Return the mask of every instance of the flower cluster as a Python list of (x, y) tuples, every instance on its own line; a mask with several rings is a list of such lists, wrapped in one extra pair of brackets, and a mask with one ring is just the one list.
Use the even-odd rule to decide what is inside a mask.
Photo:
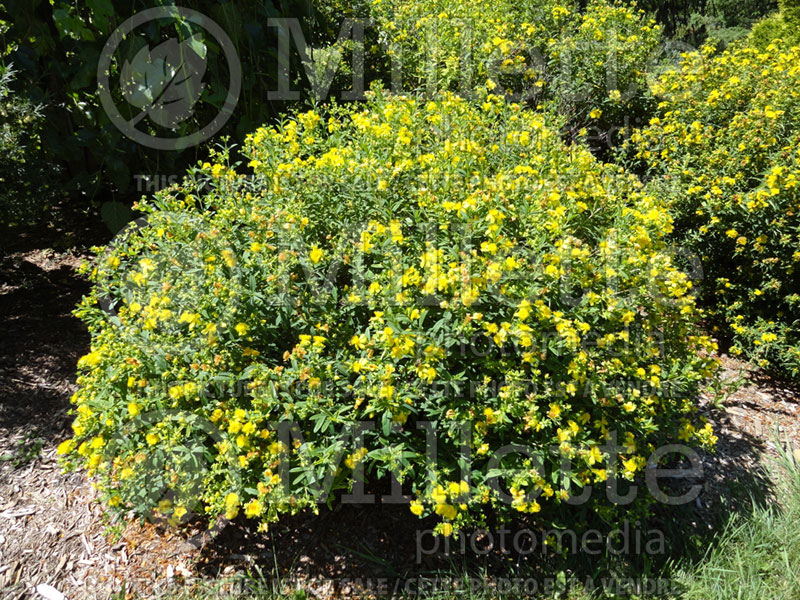
[(678, 237), (696, 254), (702, 267), (704, 298), (733, 340), (732, 353), (746, 355), (761, 364), (795, 375), (800, 374), (800, 165), (800, 97), (797, 92), (800, 81), (800, 49), (775, 43), (762, 50), (743, 44), (716, 55), (712, 46), (685, 56), (679, 68), (663, 75), (653, 89), (660, 98), (660, 115), (630, 137), (637, 156), (656, 175), (651, 182), (653, 193), (664, 195), (676, 217)]
[(591, 124), (605, 130), (648, 111), (651, 103), (645, 73), (657, 57), (661, 35), (659, 26), (629, 5), (593, 1), (580, 11), (573, 5), (550, 0), (546, 2), (517, 2), (513, 0), (376, 0), (370, 4), (370, 14), (379, 32), (376, 60), (387, 55), (392, 69), (401, 74), (403, 87), (431, 94), (447, 89), (467, 96), (477, 86), (489, 85), (490, 91), (535, 105), (552, 102), (577, 131), (583, 125)]

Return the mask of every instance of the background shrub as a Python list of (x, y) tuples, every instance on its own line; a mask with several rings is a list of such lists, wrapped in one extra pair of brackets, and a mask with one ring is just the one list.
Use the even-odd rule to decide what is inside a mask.
[[(86, 465), (111, 505), (145, 514), (154, 507), (177, 520), (193, 509), (232, 517), (241, 512), (266, 524), (283, 513), (315, 508), (365, 479), (371, 489), (394, 474), (414, 497), (412, 512), (436, 517), (441, 534), (497, 516), (528, 516), (548, 525), (562, 512), (577, 515), (565, 502), (585, 486), (596, 487), (589, 507), (607, 516), (615, 509), (602, 490), (608, 477), (635, 479), (655, 445), (668, 441), (714, 444), (712, 428), (698, 418), (694, 400), (698, 385), (714, 371), (710, 338), (697, 334), (691, 283), (676, 267), (664, 240), (672, 219), (637, 181), (616, 166), (600, 164), (581, 146), (564, 147), (558, 132), (559, 121), (487, 93), (474, 105), (449, 94), (430, 101), (377, 93), (365, 104), (306, 112), (250, 135), (245, 150), (255, 175), (246, 175), (222, 153), (179, 185), (140, 205), (150, 223), (99, 254), (92, 272), (95, 287), (78, 312), (92, 330), (92, 351), (80, 360), (74, 438), (61, 445), (68, 464)], [(607, 460), (601, 448), (613, 434), (624, 447), (620, 460)], [(438, 459), (427, 457), (427, 421), (438, 434)], [(375, 425), (360, 432), (363, 450), (347, 436), (364, 420)], [(513, 452), (499, 459), (498, 451), (511, 445), (529, 447), (531, 456)], [(472, 462), (461, 456), (462, 438), (467, 440)], [(490, 485), (496, 475), (508, 502)]]
[(371, 4), (371, 13), (379, 31), (378, 53), (388, 53), (391, 65), (402, 74), (402, 88), (431, 94), (446, 89), (468, 97), (474, 88), (487, 83), (493, 91), (532, 105), (551, 103), (564, 115), (573, 137), (584, 126), (596, 127), (604, 143), (610, 129), (634, 123), (651, 110), (646, 72), (660, 57), (660, 28), (641, 12), (627, 5), (594, 1), (581, 8), (573, 4), (545, 1), (519, 3), (508, 0), (472, 2), (457, 0), (413, 1), (379, 0)]
[(800, 100), (798, 95), (800, 50), (777, 41), (763, 50), (743, 44), (716, 56), (713, 48), (686, 55), (680, 69), (664, 74), (653, 91), (661, 98), (660, 116), (632, 137), (638, 155), (652, 172), (651, 190), (670, 198), (678, 237), (700, 256), (704, 272), (703, 297), (715, 318), (733, 337), (732, 353), (744, 353), (762, 364), (796, 375), (800, 372), (800, 205), (797, 186), (799, 171)]
[(713, 42), (719, 45), (724, 45), (746, 36), (753, 24), (778, 8), (778, 1), (772, 0), (639, 0), (636, 5), (654, 15), (659, 24), (664, 28), (665, 35), (672, 39), (698, 47), (705, 42)]
[(0, 226), (11, 225), (21, 222), (39, 219), (57, 198), (58, 169), (45, 160), (40, 135), (42, 124), (42, 108), (12, 92), (11, 86), (15, 73), (12, 65), (5, 66), (0, 63)]
[(800, 4), (795, 0), (784, 0), (779, 2), (780, 11), (763, 19), (754, 25), (750, 37), (750, 43), (760, 49), (764, 49), (774, 41), (780, 39), (786, 46), (800, 45)]
[[(296, 0), (228, 2), (193, 0), (181, 4), (211, 17), (231, 36), (241, 62), (246, 65), (241, 97), (235, 113), (221, 134), (239, 142), (259, 124), (276, 119), (292, 103), (268, 99), (268, 91), (277, 89), (278, 28), (266, 26), (269, 17), (298, 17), (308, 42), (322, 58), (343, 50), (341, 68), (332, 81), (332, 94), (350, 87), (348, 66), (354, 43), (335, 43), (343, 17), (372, 17), (375, 26), (368, 28), (366, 72), (367, 81), (378, 79), (389, 85), (394, 59), (399, 59), (406, 90), (450, 90), (466, 94), (488, 79), (533, 105), (552, 100), (567, 118), (568, 134), (574, 138), (584, 126), (599, 139), (595, 146), (607, 145), (618, 127), (646, 122), (653, 110), (645, 73), (662, 56), (660, 30), (629, 5), (602, 2), (560, 3), (549, 0), (521, 3), (507, 1), (474, 3), (460, 0), (351, 2), (332, 0), (310, 3)], [(134, 184), (136, 174), (181, 174), (189, 164), (206, 156), (205, 146), (179, 151), (157, 151), (141, 147), (115, 129), (100, 105), (95, 78), (99, 55), (110, 33), (125, 19), (151, 5), (137, 1), (124, 6), (105, 0), (80, 3), (8, 0), (0, 6), (0, 22), (7, 27), (0, 37), (3, 57), (20, 71), (13, 92), (44, 108), (46, 118), (42, 122), (42, 149), (50, 163), (59, 166), (63, 176), (58, 184), (74, 198), (127, 201), (139, 195)], [(218, 111), (224, 98), (215, 92), (228, 83), (224, 58), (211, 44), (208, 50), (207, 86), (192, 120), (183, 124), (185, 128), (208, 122)], [(748, 2), (676, 3), (643, 4), (673, 31), (673, 24), (666, 16), (690, 11), (751, 14)], [(301, 101), (310, 99), (311, 83), (292, 45), (291, 68), (293, 89), (301, 91)], [(140, 30), (138, 36), (154, 46), (172, 33), (184, 37), (192, 33), (177, 25), (174, 31)], [(115, 81), (119, 64), (139, 49), (131, 44), (112, 65), (111, 81)], [(722, 21), (742, 26), (747, 19), (727, 16)], [(117, 89), (111, 89), (119, 106), (126, 106)]]

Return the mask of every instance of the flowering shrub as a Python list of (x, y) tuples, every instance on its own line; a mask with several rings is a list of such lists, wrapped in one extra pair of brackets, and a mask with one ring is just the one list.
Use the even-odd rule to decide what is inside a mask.
[(651, 107), (645, 70), (657, 57), (661, 39), (659, 26), (628, 5), (593, 1), (583, 10), (556, 2), (516, 2), (512, 0), (416, 0), (377, 0), (371, 4), (371, 13), (380, 32), (381, 54), (386, 52), (401, 75), (403, 87), (432, 93), (441, 90), (457, 91), (465, 96), (488, 79), (491, 89), (534, 103), (552, 100), (573, 127), (592, 123), (606, 130), (643, 114)]
[[(244, 176), (221, 155), (186, 181), (141, 204), (150, 224), (100, 254), (92, 273), (94, 289), (79, 311), (94, 333), (91, 353), (81, 359), (73, 439), (61, 445), (68, 464), (84, 464), (111, 504), (145, 513), (155, 506), (177, 520), (199, 506), (210, 515), (243, 513), (266, 524), (281, 515), (331, 502), (363, 480), (371, 486), (393, 474), (413, 498), (410, 508), (416, 515), (435, 515), (442, 535), (484, 520), (491, 511), (503, 519), (535, 513), (547, 523), (582, 487), (603, 486), (608, 477), (635, 479), (655, 445), (675, 439), (712, 445), (714, 432), (697, 416), (694, 399), (698, 384), (713, 373), (715, 363), (704, 354), (713, 344), (693, 327), (696, 310), (687, 276), (677, 270), (662, 238), (671, 229), (671, 218), (635, 179), (614, 166), (599, 164), (584, 148), (561, 144), (554, 119), (486, 94), (477, 106), (450, 95), (428, 102), (376, 92), (365, 105), (302, 113), (276, 127), (257, 129), (244, 148), (255, 175)], [(623, 456), (611, 461), (603, 446), (617, 436)], [(591, 500), (598, 511), (610, 507), (599, 491)]]
[(664, 74), (653, 91), (662, 98), (661, 115), (631, 138), (638, 155), (658, 176), (652, 184), (671, 198), (680, 237), (701, 257), (704, 273), (704, 296), (718, 320), (726, 324), (735, 342), (730, 351), (755, 358), (761, 366), (770, 366), (796, 375), (800, 373), (800, 199), (797, 186), (800, 175), (800, 100), (798, 96), (800, 47), (786, 48), (776, 42), (763, 51), (741, 45), (715, 56), (711, 47), (685, 56), (681, 69)]
[(750, 43), (759, 49), (763, 49), (780, 38), (781, 43), (791, 46), (800, 44), (800, 2), (796, 0), (779, 0), (778, 5), (779, 11), (762, 19), (753, 26), (749, 39)]

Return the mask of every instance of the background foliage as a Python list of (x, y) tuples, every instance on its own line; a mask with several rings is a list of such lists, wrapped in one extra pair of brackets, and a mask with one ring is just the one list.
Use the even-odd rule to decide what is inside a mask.
[[(98, 99), (96, 73), (99, 56), (111, 32), (127, 18), (139, 11), (154, 5), (150, 2), (113, 3), (109, 0), (78, 2), (35, 0), (4, 0), (0, 5), (0, 20), (6, 28), (0, 37), (0, 55), (18, 71), (12, 90), (21, 98), (42, 106), (41, 132), (42, 150), (47, 160), (64, 168), (65, 179), (58, 181), (58, 186), (75, 197), (108, 199), (119, 196), (127, 200), (136, 195), (134, 174), (177, 175), (206, 152), (200, 147), (181, 152), (157, 151), (141, 147), (120, 133), (109, 120)], [(301, 0), (249, 0), (234, 3), (211, 0), (195, 0), (179, 3), (184, 7), (200, 11), (218, 23), (231, 37), (244, 68), (241, 98), (234, 115), (222, 133), (241, 139), (258, 124), (272, 119), (286, 108), (286, 103), (267, 101), (267, 91), (277, 89), (277, 28), (267, 27), (269, 17), (300, 17), (309, 44), (330, 43), (338, 31), (325, 22), (325, 16), (338, 19), (340, 15), (316, 10), (312, 3)], [(212, 45), (208, 51), (207, 87), (192, 121), (184, 125), (205, 124), (216, 115), (224, 98), (218, 90), (227, 89), (228, 75), (224, 56)], [(153, 47), (167, 34), (186, 38), (189, 33), (176, 24), (174, 31), (163, 32), (156, 27), (136, 29), (140, 45), (144, 35)], [(121, 47), (120, 60), (113, 63), (116, 70), (125, 57), (131, 58), (139, 46), (132, 44)], [(116, 89), (112, 89), (119, 107), (126, 104)], [(305, 71), (296, 65), (293, 74), (302, 79)], [(163, 1), (155, 5), (169, 5), (174, 3)]]
[[(573, 138), (582, 127), (589, 127), (597, 148), (606, 148), (618, 127), (645, 123), (653, 110), (645, 75), (665, 54), (657, 29), (627, 6), (599, 2), (557, 3), (549, 0), (523, 3), (491, 2), (480, 6), (455, 0), (431, 2), (355, 2), (295, 0), (250, 0), (235, 3), (217, 0), (193, 0), (181, 4), (210, 16), (231, 36), (242, 63), (246, 65), (240, 104), (222, 134), (240, 143), (248, 131), (279, 116), (288, 106), (287, 102), (267, 100), (267, 91), (276, 89), (277, 28), (265, 26), (269, 17), (299, 17), (306, 38), (324, 60), (326, 48), (344, 51), (342, 65), (348, 64), (352, 43), (336, 44), (342, 18), (349, 16), (372, 17), (376, 26), (368, 28), (366, 72), (368, 80), (391, 81), (393, 51), (402, 55), (404, 80), (409, 89), (457, 89), (463, 92), (491, 75), (501, 87), (525, 94), (530, 104), (553, 100), (568, 117), (568, 132)], [(10, 92), (43, 109), (40, 129), (42, 158), (59, 169), (60, 177), (51, 172), (47, 179), (76, 202), (122, 200), (128, 203), (137, 196), (135, 175), (176, 175), (207, 153), (205, 146), (180, 152), (159, 152), (138, 146), (115, 129), (99, 104), (95, 78), (99, 54), (111, 31), (132, 14), (152, 5), (138, 0), (123, 4), (102, 0), (79, 2), (32, 0), (4, 0), (0, 5), (0, 21), (6, 24), (0, 40), (2, 61), (19, 71)], [(770, 2), (678, 0), (639, 3), (665, 28), (667, 35), (696, 44), (709, 35), (726, 40), (739, 36), (753, 21), (775, 8)], [(207, 122), (218, 110), (223, 98), (213, 91), (228, 84), (224, 59), (212, 46), (209, 53), (208, 86), (194, 117), (185, 127)], [(455, 79), (467, 31), (477, 59), (467, 87)], [(293, 47), (292, 70), (295, 86), (308, 100), (310, 83)], [(350, 87), (346, 65), (333, 79), (332, 92)], [(152, 27), (142, 32), (153, 46), (165, 35)], [(125, 56), (134, 54), (135, 46), (122, 48)], [(37, 181), (36, 170), (23, 176)], [(120, 107), (126, 104), (113, 89)], [(460, 31), (459, 21), (470, 25)], [(486, 18), (474, 19), (476, 11)]]
[(40, 217), (62, 192), (55, 183), (58, 179), (59, 173), (56, 166), (46, 160), (40, 134), (43, 124), (43, 115), (40, 107), (13, 93), (11, 87), (15, 74), (12, 65), (0, 66), (0, 223), (12, 223), (22, 219)]
[(654, 14), (658, 22), (664, 27), (665, 33), (669, 38), (681, 41), (697, 48), (706, 41), (712, 41), (723, 45), (747, 35), (750, 29), (755, 22), (774, 11), (778, 8), (778, 1), (772, 0), (638, 0), (637, 5), (649, 13)]
[(552, 2), (469, 2), (458, 0), (440, 0), (436, 2), (404, 2), (392, 0), (380, 0), (372, 3), (371, 11), (379, 32), (381, 44), (379, 51), (389, 55), (390, 61), (401, 67), (403, 89), (431, 94), (445, 89), (469, 97), (472, 89), (488, 80), (508, 97), (533, 107), (549, 104), (566, 117), (566, 133), (573, 139), (584, 126), (592, 129), (597, 150), (608, 145), (613, 128), (641, 121), (651, 109), (646, 73), (662, 55), (660, 28), (642, 13), (625, 5), (594, 1), (581, 8), (568, 3)]

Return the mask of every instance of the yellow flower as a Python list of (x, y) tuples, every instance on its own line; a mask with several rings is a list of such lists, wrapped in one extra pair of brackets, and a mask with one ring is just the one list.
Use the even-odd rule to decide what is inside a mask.
[(158, 443), (159, 439), (159, 437), (155, 434), (151, 432), (146, 435), (146, 440), (149, 445), (152, 446)]
[(519, 305), (517, 313), (519, 319), (523, 321), (527, 319), (530, 313), (530, 303), (526, 300), (522, 300)]
[(235, 330), (240, 336), (244, 336), (248, 331), (248, 325), (242, 322), (240, 322), (235, 326)]
[(225, 500), (225, 506), (226, 510), (225, 514), (226, 518), (231, 519), (235, 518), (238, 514), (238, 510), (239, 500), (238, 494), (231, 492), (226, 495)]
[(74, 447), (74, 439), (69, 439), (60, 443), (57, 448), (57, 454), (62, 455), (69, 453)]
[(221, 253), (224, 261), (229, 268), (233, 268), (236, 264), (236, 260), (233, 254), (230, 250), (225, 249)]
[(90, 367), (96, 366), (101, 361), (101, 356), (99, 352), (94, 351), (82, 357), (79, 361), (79, 365), (86, 365)]
[(128, 411), (130, 415), (135, 417), (136, 416), (140, 414), (140, 409), (139, 407), (136, 403), (132, 402), (128, 404)]
[(179, 323), (189, 323), (190, 329), (194, 327), (200, 319), (201, 315), (197, 313), (193, 313), (186, 311), (188, 312), (183, 312), (179, 318)]
[(410, 503), (410, 510), (415, 516), (420, 516), (424, 510), (422, 503), (416, 500), (415, 500)]
[(548, 413), (548, 415), (551, 419), (555, 419), (559, 417), (561, 413), (561, 408), (558, 404), (554, 403), (550, 403), (550, 409)]
[(245, 507), (245, 515), (250, 518), (260, 515), (263, 509), (262, 504), (256, 499), (252, 499)]
[(444, 537), (449, 537), (453, 532), (453, 528), (452, 524), (446, 522), (441, 525), (441, 532)]
[(317, 264), (323, 257), (324, 251), (316, 246), (313, 246), (309, 254), (309, 257), (313, 264)]
[(443, 487), (438, 484), (434, 489), (431, 494), (431, 498), (438, 504), (442, 504), (442, 503), (446, 502), (446, 494)]
[(450, 520), (454, 519), (457, 515), (457, 510), (453, 505), (447, 504), (438, 504), (435, 510), (436, 514), (443, 516), (446, 519)]

